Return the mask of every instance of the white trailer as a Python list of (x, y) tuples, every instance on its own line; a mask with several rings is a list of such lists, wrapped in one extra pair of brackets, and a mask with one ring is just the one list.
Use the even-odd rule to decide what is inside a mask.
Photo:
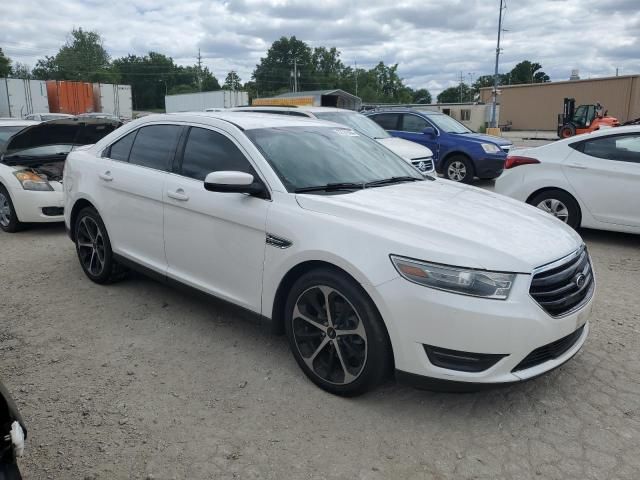
[(49, 113), (49, 108), (46, 85), (46, 81), (11, 78), (0, 78), (0, 117), (21, 118), (33, 113)]
[(165, 96), (165, 109), (167, 113), (171, 113), (193, 111), (204, 111), (209, 108), (231, 108), (241, 106), (245, 106), (249, 104), (248, 93), (243, 91), (217, 90), (219, 91), (214, 91), (172, 95)]
[(98, 112), (110, 114), (124, 120), (131, 120), (133, 116), (131, 86), (127, 85), (123, 85), (96, 83), (93, 87), (94, 103)]

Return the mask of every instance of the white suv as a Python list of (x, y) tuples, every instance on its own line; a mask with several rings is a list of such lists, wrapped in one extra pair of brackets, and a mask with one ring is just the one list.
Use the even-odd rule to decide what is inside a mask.
[(366, 116), (352, 110), (329, 107), (300, 106), (296, 107), (266, 107), (257, 106), (255, 107), (238, 107), (229, 110), (233, 111), (285, 115), (314, 118), (338, 123), (349, 127), (377, 141), (410, 163), (424, 175), (435, 176), (435, 166), (433, 158), (433, 153), (429, 148), (414, 142), (392, 136), (375, 122)]
[(151, 115), (129, 123), (91, 147), (69, 154), (65, 170), (65, 220), (85, 274), (94, 282), (105, 283), (121, 278), (127, 268), (138, 268), (166, 280), (181, 283), (241, 306), (271, 321), (275, 331), (286, 331), (295, 360), (314, 383), (335, 394), (354, 395), (376, 386), (394, 366), (398, 377), (438, 388), (470, 388), (515, 382), (540, 375), (564, 363), (580, 349), (588, 335), (588, 320), (595, 284), (590, 258), (577, 232), (534, 207), (471, 186), (427, 179), (380, 144), (342, 125), (308, 119), (240, 113)]

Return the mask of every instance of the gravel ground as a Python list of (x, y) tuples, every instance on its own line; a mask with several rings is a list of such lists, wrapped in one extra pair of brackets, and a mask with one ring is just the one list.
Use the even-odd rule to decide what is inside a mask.
[(308, 382), (289, 353), (284, 337), (273, 337), (252, 318), (230, 306), (171, 288), (139, 276), (106, 288), (90, 283), (80, 270), (73, 247), (60, 226), (34, 228), (13, 236), (0, 232), (2, 285), (0, 300), (1, 377), (14, 396), (29, 426), (28, 448), (21, 466), (27, 479), (213, 479), (343, 479), (556, 479), (638, 479), (640, 468), (640, 333), (640, 261), (639, 236), (583, 231), (597, 270), (598, 286), (590, 337), (582, 351), (565, 366), (537, 380), (504, 389), (475, 394), (435, 394), (389, 383), (371, 394), (352, 400), (328, 395)]

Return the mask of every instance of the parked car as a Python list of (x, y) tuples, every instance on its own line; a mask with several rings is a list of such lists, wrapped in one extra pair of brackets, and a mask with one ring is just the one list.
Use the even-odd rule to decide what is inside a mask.
[(513, 150), (506, 161), (505, 172), (496, 182), (495, 191), (528, 203), (548, 212), (574, 228), (584, 227), (640, 234), (640, 125), (600, 130), (559, 141), (535, 148)]
[(22, 477), (16, 459), (23, 456), (27, 431), (23, 420), (14, 401), (4, 386), (0, 381), (0, 479), (5, 480), (20, 480)]
[(394, 136), (415, 142), (430, 148), (434, 155), (436, 171), (451, 180), (470, 184), (475, 176), (484, 179), (496, 178), (502, 173), (507, 153), (513, 145), (510, 141), (494, 136), (475, 133), (450, 116), (437, 112), (422, 110), (396, 109), (379, 109), (365, 114)]
[(428, 148), (406, 140), (392, 136), (374, 122), (363, 115), (355, 111), (330, 107), (314, 107), (310, 106), (294, 107), (239, 107), (231, 110), (234, 111), (288, 115), (313, 118), (335, 122), (345, 125), (377, 141), (403, 158), (425, 175), (435, 175), (435, 170), (432, 151)]
[(242, 307), (271, 321), (275, 331), (285, 330), (296, 362), (310, 379), (330, 393), (356, 395), (376, 386), (393, 366), (399, 379), (444, 388), (473, 388), (515, 382), (538, 376), (568, 361), (584, 344), (595, 284), (588, 253), (578, 233), (539, 210), (491, 192), (464, 185), (427, 178), (379, 143), (342, 125), (290, 116), (205, 112), (149, 116), (129, 123), (93, 146), (70, 153), (65, 170), (65, 221), (86, 277), (99, 284), (121, 279), (126, 268), (135, 268), (170, 282), (182, 283)]
[(24, 116), (24, 120), (37, 121), (39, 122), (69, 118), (74, 118), (74, 115), (61, 113), (35, 113)]
[(21, 229), (25, 223), (38, 222), (63, 222), (63, 202), (62, 173), (66, 156), (72, 150), (78, 146), (94, 143), (119, 126), (119, 122), (101, 119), (89, 119), (79, 120), (75, 117), (68, 119), (54, 120), (42, 123), (22, 120), (0, 121), (0, 229), (6, 232), (15, 232)]

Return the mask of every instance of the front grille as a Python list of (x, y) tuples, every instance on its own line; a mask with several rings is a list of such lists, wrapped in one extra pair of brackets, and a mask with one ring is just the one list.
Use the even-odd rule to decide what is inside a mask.
[(62, 207), (44, 207), (43, 206), (42, 211), (45, 216), (60, 216), (64, 214), (64, 208)]
[(501, 146), (500, 146), (502, 150), (508, 153), (510, 150), (512, 146), (513, 145), (503, 145)]
[(547, 361), (555, 359), (561, 356), (574, 346), (575, 344), (581, 336), (584, 329), (584, 324), (582, 327), (570, 334), (560, 339), (536, 349), (529, 354), (511, 371), (514, 372), (534, 367)]
[(594, 277), (587, 250), (583, 248), (564, 262), (558, 265), (554, 263), (547, 268), (543, 267), (534, 274), (530, 288), (530, 294), (544, 310), (552, 316), (556, 317), (575, 311), (592, 296), (595, 284)]
[(434, 168), (433, 160), (432, 157), (426, 157), (424, 158), (420, 158), (412, 159), (411, 163), (415, 167), (421, 172), (424, 173), (432, 171)]

